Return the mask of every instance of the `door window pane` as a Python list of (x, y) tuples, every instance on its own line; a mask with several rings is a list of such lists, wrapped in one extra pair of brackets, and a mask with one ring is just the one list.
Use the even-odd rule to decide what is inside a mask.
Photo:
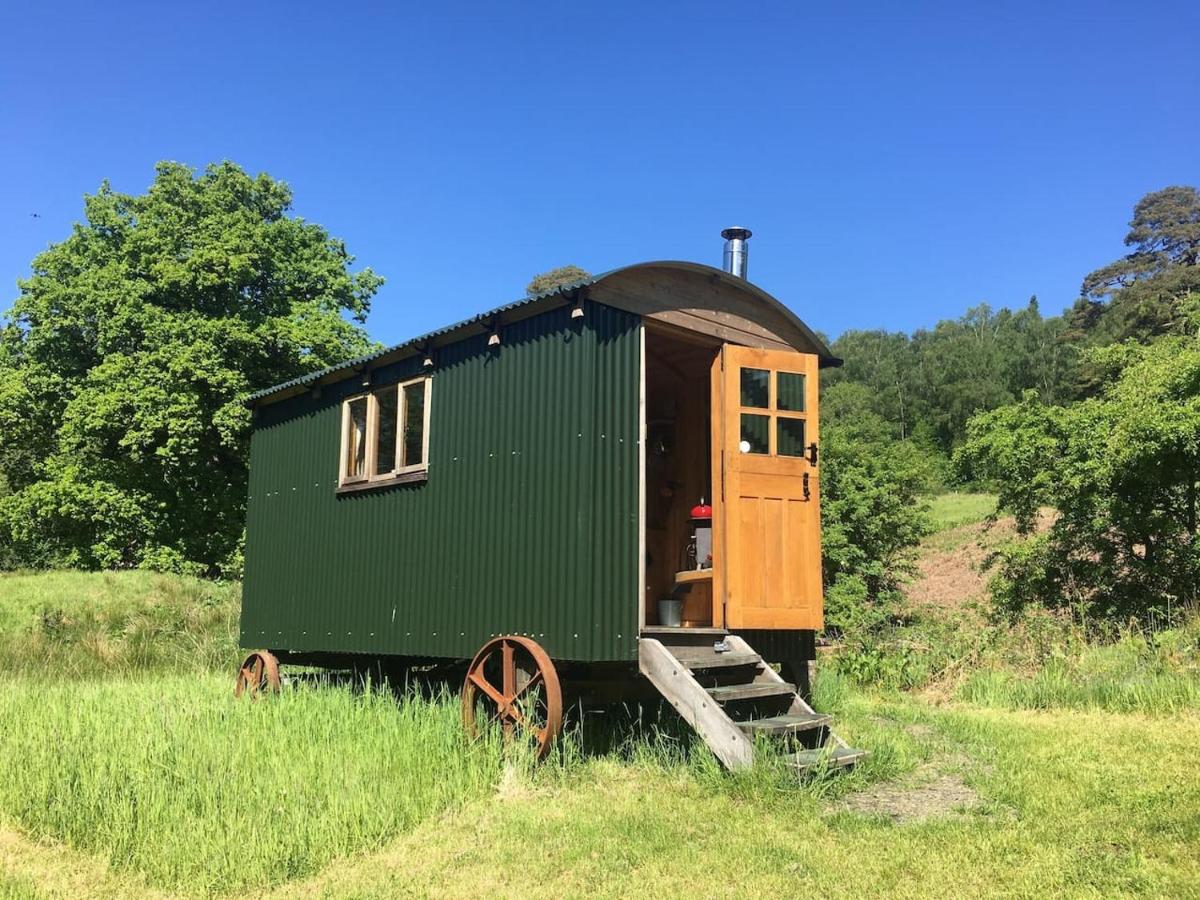
[(770, 417), (763, 415), (748, 414), (742, 413), (740, 424), (740, 450), (744, 453), (750, 453), (765, 454), (769, 453), (769, 429)]
[(769, 370), (742, 367), (740, 371), (740, 405), (744, 407), (763, 408), (769, 408), (769, 382), (770, 374)]
[(379, 414), (376, 460), (376, 474), (387, 474), (395, 469), (398, 420), (398, 389), (393, 386), (376, 393)]
[(777, 417), (777, 456), (799, 457), (804, 455), (805, 449), (805, 419)]
[(424, 418), (426, 381), (422, 380), (405, 386), (404, 391), (405, 412), (402, 466), (418, 465), (425, 462), (423, 457), (424, 439)]
[(367, 431), (367, 398), (363, 397), (351, 401), (349, 405), (350, 420), (346, 438), (347, 442), (346, 454), (347, 466), (346, 477), (351, 478), (361, 477), (365, 475)]
[(779, 371), (777, 375), (777, 409), (781, 410), (801, 412), (805, 411), (805, 395), (806, 379), (804, 374)]

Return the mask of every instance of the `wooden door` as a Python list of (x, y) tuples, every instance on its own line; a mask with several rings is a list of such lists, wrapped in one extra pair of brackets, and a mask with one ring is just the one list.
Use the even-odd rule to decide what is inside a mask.
[(823, 625), (819, 492), (818, 357), (789, 351), (765, 350), (726, 344), (712, 366), (712, 422), (714, 506), (714, 624), (723, 618), (724, 627), (752, 629), (820, 629)]

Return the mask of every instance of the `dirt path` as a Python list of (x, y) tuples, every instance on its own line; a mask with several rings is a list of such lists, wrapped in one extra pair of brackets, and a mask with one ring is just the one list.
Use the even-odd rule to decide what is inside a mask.
[[(1004, 517), (989, 526), (982, 522), (971, 523), (936, 533), (926, 538), (920, 548), (917, 574), (905, 588), (909, 598), (915, 606), (932, 606), (948, 609), (968, 608), (987, 599), (987, 585), (992, 573), (984, 571), (984, 564), (992, 553), (1015, 535), (1015, 521), (1010, 517)], [(1036, 529), (1040, 532), (1049, 529), (1055, 513), (1049, 509), (1042, 509)]]
[(983, 563), (1002, 535), (1011, 534), (1011, 525), (999, 524), (988, 532), (980, 522), (963, 526), (931, 536), (923, 542), (918, 563), (918, 573), (906, 589), (910, 601), (916, 606), (935, 606), (945, 608), (959, 608), (982, 599), (986, 596), (987, 576), (982, 570)]

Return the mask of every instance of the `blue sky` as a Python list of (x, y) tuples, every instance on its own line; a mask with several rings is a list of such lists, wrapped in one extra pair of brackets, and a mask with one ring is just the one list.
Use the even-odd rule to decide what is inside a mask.
[(1196, 61), (1200, 3), (818, 4), (727, 3), (483, 4), (28, 3), (7, 6), (0, 29), (0, 307), (9, 306), (34, 254), (67, 234), (82, 212), (81, 198), (107, 177), (119, 191), (144, 191), (160, 158), (196, 165), (227, 158), (291, 183), (298, 213), (345, 239), (357, 259), (387, 277), (368, 325), (375, 338), (391, 343), (518, 297), (531, 274), (567, 262), (598, 272), (635, 261), (670, 258), (720, 264), (720, 228), (737, 223), (753, 228), (750, 277), (828, 335), (864, 326), (911, 330), (978, 304), (1021, 305), (1035, 292), (1048, 313), (1071, 303), (1084, 273), (1118, 256), (1132, 206), (1145, 192), (1175, 183), (1200, 184), (1200, 68)]

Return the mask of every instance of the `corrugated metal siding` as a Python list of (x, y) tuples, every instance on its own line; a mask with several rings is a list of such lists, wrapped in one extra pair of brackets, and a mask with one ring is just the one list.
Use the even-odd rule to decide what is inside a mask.
[[(507, 326), (501, 348), (489, 350), (481, 336), (439, 349), (431, 396), (430, 469), (427, 483), (336, 496), (341, 400), (361, 389), (356, 379), (325, 387), (318, 399), (306, 395), (261, 409), (252, 441), (242, 644), (281, 649), (455, 657), (470, 656), (491, 635), (506, 633), (532, 634), (556, 659), (627, 660), (636, 658), (639, 317), (589, 302), (583, 320), (571, 320), (566, 306)], [(414, 375), (420, 360), (410, 359), (375, 372), (376, 386)]]

